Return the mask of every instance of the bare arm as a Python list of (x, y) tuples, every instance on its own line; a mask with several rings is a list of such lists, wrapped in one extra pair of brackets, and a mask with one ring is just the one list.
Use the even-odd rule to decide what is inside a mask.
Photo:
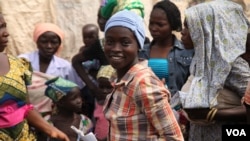
[(233, 108), (227, 109), (218, 110), (218, 111), (215, 115), (214, 119), (217, 121), (226, 121), (224, 120), (228, 121), (245, 122), (246, 120), (246, 108), (243, 106), (238, 106)]
[(82, 62), (85, 61), (86, 61), (86, 59), (83, 54), (84, 53), (79, 53), (75, 55), (72, 59), (72, 64), (74, 68), (80, 77), (86, 84), (89, 89), (93, 92), (96, 92), (97, 88), (97, 87), (90, 79), (87, 72), (82, 65)]
[[(27, 115), (26, 118), (29, 124), (36, 128), (37, 129), (43, 132), (52, 138), (55, 138), (60, 139), (64, 141), (70, 141), (66, 134), (65, 134), (61, 131), (56, 128), (48, 123), (37, 111), (33, 109), (34, 110), (30, 110)], [(26, 100), (28, 104), (29, 102), (30, 104), (30, 101), (28, 95)]]
[(155, 128), (162, 139), (169, 140), (181, 141), (184, 140), (178, 123), (170, 106), (168, 101), (169, 101), (170, 92), (166, 89), (162, 82), (157, 79), (154, 77), (147, 77), (146, 74), (144, 78), (140, 81), (139, 86), (140, 87), (136, 93), (140, 94), (139, 98), (141, 98), (137, 100), (142, 101), (143, 108), (147, 117), (151, 123)]
[[(246, 122), (246, 108), (243, 106), (237, 106), (233, 108), (223, 109), (221, 109), (217, 111), (213, 119), (213, 120), (218, 121), (225, 121), (242, 122)], [(202, 108), (200, 109), (185, 109), (188, 115), (191, 120), (205, 120), (210, 110), (209, 108)]]
[(30, 124), (39, 130), (45, 133), (52, 138), (55, 138), (60, 139), (64, 141), (70, 141), (66, 134), (65, 134), (56, 128), (51, 125), (41, 117), (41, 116), (38, 112), (34, 110), (30, 110), (27, 116), (28, 123)]

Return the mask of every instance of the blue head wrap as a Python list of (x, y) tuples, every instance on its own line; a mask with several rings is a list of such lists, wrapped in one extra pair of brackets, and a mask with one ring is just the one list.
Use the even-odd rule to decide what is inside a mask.
[(138, 16), (137, 14), (132, 11), (126, 10), (122, 10), (113, 15), (107, 22), (105, 26), (105, 32), (104, 30), (105, 34), (109, 28), (117, 26), (125, 27), (131, 30), (135, 35), (137, 39), (141, 49), (142, 49), (144, 45), (145, 35), (145, 31), (142, 17)]

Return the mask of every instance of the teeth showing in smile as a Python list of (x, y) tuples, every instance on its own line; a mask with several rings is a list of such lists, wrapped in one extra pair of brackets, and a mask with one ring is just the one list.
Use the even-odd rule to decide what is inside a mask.
[(122, 57), (118, 56), (111, 56), (112, 59), (117, 60), (122, 59)]

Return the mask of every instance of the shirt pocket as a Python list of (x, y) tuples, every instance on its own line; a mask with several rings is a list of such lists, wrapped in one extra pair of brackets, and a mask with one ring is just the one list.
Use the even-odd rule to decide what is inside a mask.
[(191, 63), (192, 59), (192, 57), (188, 56), (182, 56), (178, 57), (176, 61), (178, 62), (176, 63), (178, 63), (185, 67), (189, 67)]

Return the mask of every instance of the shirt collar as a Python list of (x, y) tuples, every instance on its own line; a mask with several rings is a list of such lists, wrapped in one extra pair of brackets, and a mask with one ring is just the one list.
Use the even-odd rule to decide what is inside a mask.
[[(182, 50), (185, 49), (183, 45), (180, 41), (181, 40), (178, 40), (176, 36), (173, 34), (172, 35), (174, 39), (173, 49), (174, 48), (178, 48)], [(155, 41), (153, 40), (150, 45), (151, 47), (153, 45)]]
[(137, 63), (129, 69), (127, 73), (124, 75), (120, 81), (121, 82), (117, 82), (117, 84), (114, 80), (115, 83), (113, 84), (115, 88), (120, 87), (125, 85), (125, 86), (132, 81), (137, 72), (141, 70), (146, 69), (148, 66), (148, 61), (143, 59), (141, 59), (140, 58), (139, 63)]

